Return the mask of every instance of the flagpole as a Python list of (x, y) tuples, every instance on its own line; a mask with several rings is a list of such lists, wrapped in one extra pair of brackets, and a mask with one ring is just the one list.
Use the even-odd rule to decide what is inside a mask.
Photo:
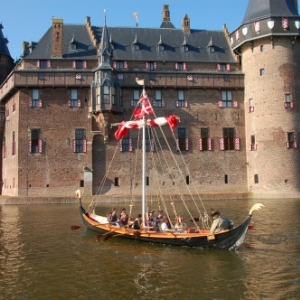
[[(146, 198), (146, 141), (145, 134), (146, 130), (145, 117), (144, 115), (142, 121), (143, 119), (142, 134), (142, 214), (143, 226), (145, 226), (145, 221), (146, 215), (145, 217)], [(145, 90), (145, 86), (143, 86), (143, 98), (144, 98), (146, 94)]]

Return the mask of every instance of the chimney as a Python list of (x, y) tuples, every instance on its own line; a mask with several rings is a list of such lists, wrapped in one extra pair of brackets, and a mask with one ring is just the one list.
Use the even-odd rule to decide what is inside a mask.
[(60, 57), (61, 59), (63, 52), (63, 20), (61, 19), (52, 19), (52, 57)]
[(182, 22), (182, 29), (185, 34), (189, 34), (191, 33), (190, 28), (190, 20), (187, 14), (185, 14), (185, 15)]
[(170, 21), (170, 16), (169, 5), (164, 5), (163, 8), (163, 14), (162, 12), (163, 16), (163, 21)]

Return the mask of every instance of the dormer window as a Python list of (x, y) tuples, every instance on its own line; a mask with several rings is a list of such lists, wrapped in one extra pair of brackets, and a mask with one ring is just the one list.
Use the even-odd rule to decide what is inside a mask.
[(73, 37), (70, 43), (70, 46), (71, 50), (76, 50), (77, 48), (77, 44), (75, 38)]
[(161, 36), (160, 35), (160, 39), (157, 45), (157, 49), (160, 51), (164, 51), (164, 47)]

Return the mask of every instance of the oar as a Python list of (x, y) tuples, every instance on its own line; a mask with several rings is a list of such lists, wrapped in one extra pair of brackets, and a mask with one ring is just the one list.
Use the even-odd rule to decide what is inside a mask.
[[(71, 230), (77, 230), (81, 228), (87, 228), (85, 227), (84, 227), (76, 225), (72, 225), (71, 228)], [(86, 227), (95, 227), (100, 225), (104, 225), (102, 224), (98, 223), (100, 224), (89, 225)]]

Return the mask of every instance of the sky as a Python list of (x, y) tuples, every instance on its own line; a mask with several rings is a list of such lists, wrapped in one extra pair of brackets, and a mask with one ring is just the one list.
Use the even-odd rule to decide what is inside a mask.
[(32, 42), (38, 42), (46, 32), (52, 26), (52, 18), (63, 19), (64, 24), (85, 24), (85, 17), (90, 16), (92, 26), (103, 26), (104, 22), (104, 9), (106, 12), (106, 23), (108, 27), (132, 27), (136, 26), (136, 20), (133, 16), (133, 13), (138, 12), (138, 27), (159, 28), (162, 22), (162, 15), (163, 5), (168, 4), (169, 8), (171, 21), (176, 28), (181, 28), (181, 23), (185, 14), (189, 15), (191, 29), (222, 30), (225, 23), (230, 33), (240, 26), (246, 11), (249, 0), (0, 0), (0, 22), (3, 27), (2, 31), (4, 36), (9, 40), (8, 47), (12, 58), (15, 60), (19, 58), (22, 52), (22, 45), (23, 41)]

